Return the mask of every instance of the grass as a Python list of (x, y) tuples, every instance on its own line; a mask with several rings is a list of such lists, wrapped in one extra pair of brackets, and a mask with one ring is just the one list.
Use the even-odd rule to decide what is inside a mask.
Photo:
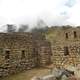
[(48, 74), (49, 72), (49, 70), (48, 69), (38, 68), (36, 69), (29, 70), (21, 73), (20, 73), (13, 75), (10, 76), (3, 79), (1, 80), (31, 80), (32, 77), (37, 76), (43, 76)]

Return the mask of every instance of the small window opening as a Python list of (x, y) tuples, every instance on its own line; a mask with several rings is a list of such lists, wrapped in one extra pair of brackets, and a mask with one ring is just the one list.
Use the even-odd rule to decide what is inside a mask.
[(69, 55), (69, 52), (68, 47), (64, 47), (64, 54), (65, 56)]
[(36, 49), (34, 48), (33, 47), (33, 52), (32, 57), (35, 57), (36, 53)]
[(22, 50), (21, 57), (21, 59), (24, 59), (25, 57), (25, 52), (26, 51)]
[(75, 50), (78, 51), (79, 56), (80, 54), (80, 47)]
[(5, 58), (5, 59), (9, 59), (10, 57), (10, 51), (6, 51)]
[(77, 36), (77, 34), (75, 30), (74, 32), (74, 38), (78, 37)]
[(34, 47), (33, 50), (34, 54), (36, 51)]
[(66, 33), (66, 39), (68, 39), (68, 33)]

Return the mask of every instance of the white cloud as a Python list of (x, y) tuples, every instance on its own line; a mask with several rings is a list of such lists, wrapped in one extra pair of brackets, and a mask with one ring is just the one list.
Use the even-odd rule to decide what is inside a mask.
[(44, 13), (47, 12), (54, 15), (54, 14), (58, 14), (57, 10), (58, 12), (57, 7), (65, 0), (3, 0), (2, 4), (0, 6), (0, 16), (5, 17), (7, 20), (7, 22), (12, 23), (13, 22), (14, 24), (17, 20), (17, 22), (20, 21), (21, 22), (22, 21), (23, 23), (24, 19), (35, 18), (39, 16), (39, 15)]
[[(27, 23), (31, 24), (35, 23), (38, 18), (42, 19), (49, 25), (58, 25), (67, 24), (71, 24), (75, 23), (76, 25), (79, 24), (80, 24), (79, 22), (80, 18), (79, 16), (80, 12), (79, 8), (80, 6), (79, 7), (80, 3), (80, 0), (1, 0), (0, 3), (0, 24), (3, 25), (9, 23), (17, 24), (22, 23), (29, 24)], [(4, 29), (5, 28), (0, 28), (1, 29), (0, 31)]]
[(76, 4), (69, 10), (69, 17), (70, 17), (68, 21), (72, 23), (74, 23), (74, 25), (80, 25), (80, 0), (77, 0)]

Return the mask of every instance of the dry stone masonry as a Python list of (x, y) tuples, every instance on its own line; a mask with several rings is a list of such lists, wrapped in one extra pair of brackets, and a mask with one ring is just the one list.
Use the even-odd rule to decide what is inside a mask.
[(65, 66), (66, 67), (70, 65), (77, 66), (79, 63), (80, 65), (80, 28), (78, 27), (75, 28), (71, 27), (67, 28), (67, 27), (64, 28), (60, 27), (62, 28), (58, 27), (53, 27), (49, 29), (47, 33), (46, 37), (51, 43), (52, 52), (53, 56), (53, 62), (54, 66), (60, 66), (64, 67)]
[(22, 32), (17, 32), (13, 33), (0, 33), (0, 77), (9, 76), (7, 75), (12, 74), (26, 70), (31, 69), (37, 66), (42, 66), (47, 65), (51, 62), (50, 57), (51, 57), (50, 52), (51, 54), (50, 43), (45, 39), (41, 39), (41, 40), (34, 37), (35, 36), (31, 33), (25, 32), (20, 33)]
[(80, 29), (79, 27), (75, 28), (70, 27), (66, 28), (54, 27), (50, 27), (52, 28), (49, 28), (47, 32), (43, 33), (36, 33), (24, 32), (20, 32), (4, 33), (0, 33), (0, 77), (8, 76), (10, 74), (15, 74), (15, 73), (30, 69), (40, 66), (41, 68), (41, 66), (45, 66), (50, 64), (53, 63), (53, 66), (57, 67), (60, 66), (64, 67), (64, 66), (66, 67), (70, 65), (72, 65), (76, 66), (80, 64)]

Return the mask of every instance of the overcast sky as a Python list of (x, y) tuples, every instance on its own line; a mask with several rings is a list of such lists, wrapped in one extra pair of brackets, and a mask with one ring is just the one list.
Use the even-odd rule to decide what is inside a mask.
[[(65, 25), (63, 24), (67, 25), (66, 24), (76, 25), (80, 25), (80, 0), (0, 0), (0, 25), (11, 24), (28, 24), (32, 25), (35, 24), (38, 19), (43, 19), (49, 26), (54, 25)], [(3, 31), (5, 28), (1, 26), (0, 27), (0, 31)]]

